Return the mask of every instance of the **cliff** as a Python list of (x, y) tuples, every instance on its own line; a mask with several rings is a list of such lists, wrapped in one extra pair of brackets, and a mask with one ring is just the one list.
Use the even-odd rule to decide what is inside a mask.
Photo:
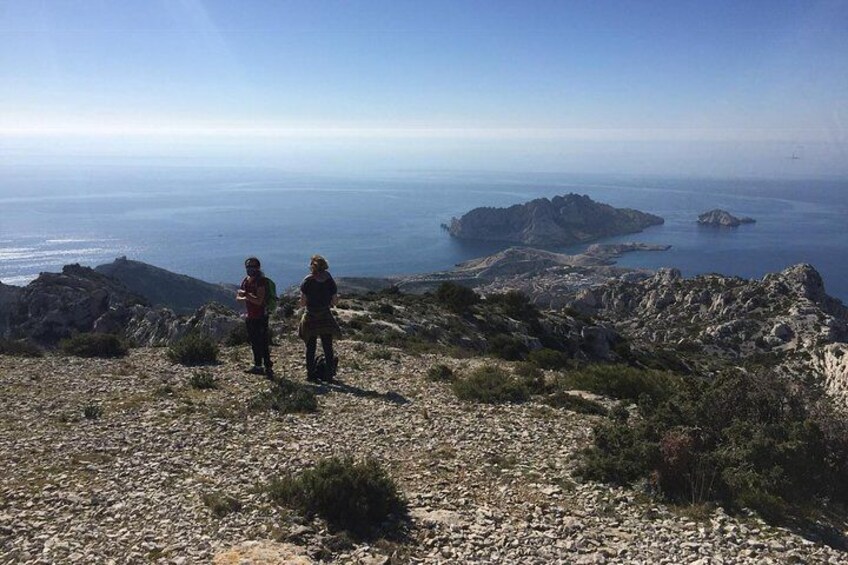
[(491, 241), (497, 241), (534, 246), (552, 247), (591, 241), (606, 237), (638, 232), (649, 226), (663, 224), (663, 218), (631, 209), (621, 209), (597, 202), (585, 195), (569, 194), (550, 199), (542, 198), (506, 208), (477, 208), (465, 214), (460, 218), (453, 218), (448, 229), (451, 235), (458, 238)]

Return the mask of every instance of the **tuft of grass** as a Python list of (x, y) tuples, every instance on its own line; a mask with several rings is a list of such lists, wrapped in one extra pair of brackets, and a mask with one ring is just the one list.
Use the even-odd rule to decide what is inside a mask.
[(169, 347), (168, 356), (172, 361), (186, 366), (193, 366), (213, 364), (217, 362), (217, 358), (219, 351), (218, 346), (210, 337), (194, 333), (184, 337)]
[(429, 368), (427, 375), (428, 380), (435, 382), (451, 382), (454, 378), (454, 373), (452, 369), (446, 365), (442, 364), (438, 364)]
[(12, 340), (0, 338), (0, 354), (18, 357), (36, 358), (44, 356), (44, 351), (36, 344), (27, 340)]
[(103, 410), (101, 406), (93, 404), (87, 404), (83, 409), (83, 414), (86, 420), (98, 420), (102, 416)]
[(383, 468), (374, 459), (358, 463), (351, 458), (333, 458), (320, 460), (315, 467), (304, 471), (298, 475), (290, 475), (274, 481), (268, 487), (270, 498), (277, 503), (291, 507), (310, 517), (316, 515), (326, 520), (332, 528), (346, 530), (357, 536), (370, 537), (392, 523), (398, 523), (406, 514), (407, 508), (406, 503), (395, 483)]
[(309, 413), (316, 412), (318, 408), (317, 396), (312, 388), (286, 379), (281, 379), (277, 382), (270, 384), (269, 389), (257, 395), (251, 402), (251, 409), (256, 410), (272, 410), (282, 414), (293, 413)]
[(459, 400), (493, 404), (526, 401), (529, 395), (525, 385), (503, 370), (494, 366), (486, 365), (477, 369), (470, 374), (453, 382), (451, 387)]
[(238, 512), (242, 509), (242, 504), (238, 499), (220, 492), (202, 494), (202, 501), (212, 512), (217, 518), (222, 518), (231, 513)]
[(114, 358), (126, 356), (128, 352), (128, 348), (124, 342), (117, 336), (112, 334), (90, 333), (83, 333), (71, 337), (61, 341), (59, 345), (61, 351), (65, 354), (79, 357), (94, 358)]
[(385, 348), (379, 348), (371, 353), (370, 356), (372, 359), (381, 360), (391, 360), (393, 357), (392, 353), (389, 349)]
[(213, 374), (207, 371), (202, 371), (192, 374), (189, 380), (189, 383), (192, 388), (199, 390), (210, 390), (219, 388), (218, 383)]

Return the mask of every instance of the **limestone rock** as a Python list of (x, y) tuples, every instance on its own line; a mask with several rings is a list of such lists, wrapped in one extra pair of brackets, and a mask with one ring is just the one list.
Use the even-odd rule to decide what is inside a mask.
[(281, 543), (268, 540), (260, 540), (258, 541), (247, 541), (215, 555), (212, 561), (214, 565), (241, 565), (245, 564), (256, 565), (309, 565), (316, 563), (305, 554), (304, 549), (289, 543)]
[(756, 223), (754, 219), (749, 217), (745, 217), (739, 218), (722, 209), (716, 209), (700, 214), (697, 221), (700, 225), (720, 227), (737, 227), (742, 224)]

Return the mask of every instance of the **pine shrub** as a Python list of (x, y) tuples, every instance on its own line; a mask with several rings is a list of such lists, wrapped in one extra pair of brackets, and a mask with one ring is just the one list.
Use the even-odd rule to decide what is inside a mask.
[(65, 354), (79, 357), (94, 358), (114, 358), (126, 356), (128, 353), (128, 347), (119, 337), (113, 334), (95, 333), (81, 333), (61, 341), (59, 346), (61, 351)]
[(219, 385), (213, 374), (206, 371), (203, 371), (192, 374), (189, 380), (190, 386), (198, 390), (206, 390), (217, 389)]
[(433, 366), (428, 370), (427, 375), (428, 380), (435, 382), (448, 382), (454, 380), (454, 373), (451, 368), (443, 364), (438, 364)]
[(193, 333), (184, 337), (169, 347), (168, 356), (173, 362), (188, 366), (208, 365), (216, 363), (219, 350), (218, 345), (210, 338), (201, 334)]
[(450, 310), (457, 313), (463, 313), (469, 310), (471, 306), (479, 303), (481, 299), (479, 295), (469, 288), (452, 282), (443, 282), (438, 288), (436, 292), (436, 297), (438, 301), (444, 305)]
[(406, 503), (392, 479), (374, 459), (358, 463), (351, 458), (339, 458), (333, 457), (319, 462), (314, 468), (273, 481), (268, 488), (271, 499), (280, 504), (294, 508), (309, 517), (316, 515), (326, 520), (332, 528), (346, 530), (357, 536), (368, 537), (380, 531), (392, 521), (398, 522), (406, 516)]
[(293, 413), (309, 413), (316, 412), (318, 408), (317, 396), (312, 388), (286, 379), (281, 379), (277, 382), (271, 384), (268, 390), (261, 393), (254, 398), (251, 405), (254, 410), (272, 410), (282, 414)]
[(492, 404), (515, 402), (522, 402), (528, 399), (529, 394), (524, 384), (514, 377), (500, 368), (486, 365), (477, 369), (470, 374), (453, 382), (452, 387), (455, 394), (460, 400)]
[(488, 347), (491, 354), (499, 358), (510, 361), (516, 361), (523, 360), (526, 356), (529, 350), (523, 341), (518, 338), (505, 334), (497, 334), (488, 340)]
[(41, 347), (31, 341), (25, 340), (12, 340), (0, 338), (0, 355), (7, 355), (17, 357), (24, 357), (31, 358), (42, 357), (44, 353)]

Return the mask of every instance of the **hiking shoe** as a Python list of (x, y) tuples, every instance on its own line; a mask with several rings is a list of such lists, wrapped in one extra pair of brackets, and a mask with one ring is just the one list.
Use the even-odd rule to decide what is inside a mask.
[(320, 381), (318, 378), (312, 375), (310, 375), (306, 377), (306, 381), (307, 381), (311, 383), (319, 383)]
[(261, 375), (266, 373), (262, 366), (256, 365), (255, 365), (251, 368), (246, 370), (245, 372), (249, 374), (257, 374)]
[(265, 375), (267, 379), (272, 380), (274, 379), (275, 375), (273, 370), (271, 367), (267, 367), (265, 371)]

